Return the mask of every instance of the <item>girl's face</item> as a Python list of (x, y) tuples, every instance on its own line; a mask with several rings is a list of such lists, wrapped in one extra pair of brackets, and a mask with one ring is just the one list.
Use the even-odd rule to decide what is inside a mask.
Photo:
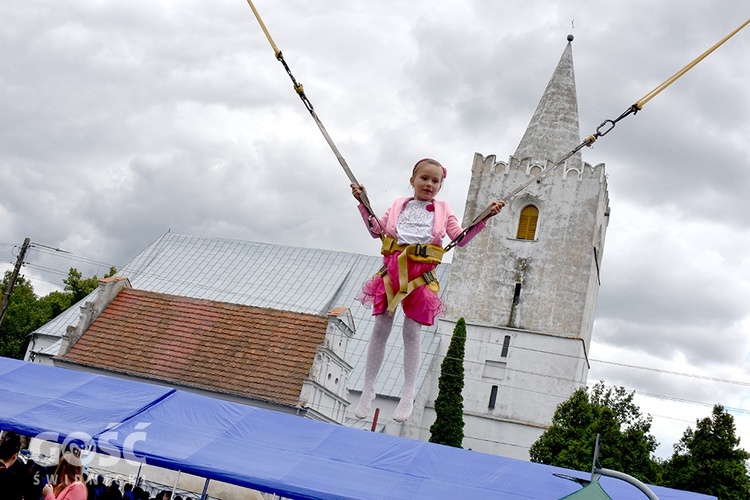
[(414, 199), (421, 201), (431, 201), (435, 197), (442, 187), (443, 175), (443, 171), (441, 167), (437, 165), (429, 163), (422, 163), (417, 168), (413, 176), (410, 180), (411, 185), (414, 189)]

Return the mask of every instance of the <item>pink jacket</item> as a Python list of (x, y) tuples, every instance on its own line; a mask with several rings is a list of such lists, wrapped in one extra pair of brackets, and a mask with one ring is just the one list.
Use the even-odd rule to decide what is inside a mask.
[(86, 500), (87, 496), (87, 490), (85, 484), (79, 481), (75, 481), (60, 492), (59, 496), (55, 496), (54, 493), (50, 493), (44, 497), (44, 500)]
[[(433, 228), (433, 238), (430, 244), (442, 246), (443, 239), (446, 235), (452, 239), (456, 238), (463, 230), (458, 220), (447, 202), (435, 200), (433, 202), (435, 209), (435, 218)], [(379, 238), (379, 230), (381, 226), (389, 236), (396, 238), (397, 234), (396, 226), (398, 218), (407, 202), (413, 199), (412, 197), (396, 199), (390, 208), (378, 220), (380, 226), (374, 223), (374, 228), (370, 227), (369, 220), (369, 213), (361, 203), (358, 208), (373, 238)], [(457, 245), (464, 246), (485, 227), (486, 223), (482, 221), (468, 231), (464, 238)]]

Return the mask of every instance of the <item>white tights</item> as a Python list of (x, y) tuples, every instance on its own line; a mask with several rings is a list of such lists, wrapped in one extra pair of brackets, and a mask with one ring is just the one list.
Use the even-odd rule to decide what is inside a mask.
[[(370, 415), (371, 404), (375, 397), (375, 383), (382, 365), (387, 342), (392, 328), (393, 320), (386, 312), (377, 316), (369, 343), (367, 353), (364, 387), (357, 407), (354, 415), (361, 420)], [(421, 324), (405, 316), (402, 333), (404, 345), (404, 384), (399, 403), (393, 414), (393, 419), (400, 422), (407, 420), (412, 413), (415, 394), (416, 381), (420, 360), (420, 340)]]

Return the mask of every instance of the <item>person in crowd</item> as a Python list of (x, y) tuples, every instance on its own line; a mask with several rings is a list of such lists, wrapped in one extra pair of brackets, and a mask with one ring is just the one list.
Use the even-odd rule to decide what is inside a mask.
[(95, 500), (100, 498), (105, 493), (106, 489), (105, 479), (103, 475), (98, 475), (96, 481), (96, 482), (90, 490), (89, 500)]
[(62, 456), (56, 469), (51, 479), (51, 483), (44, 486), (43, 490), (44, 500), (87, 500), (87, 491), (85, 483), (83, 482), (82, 465), (80, 458), (74, 452), (66, 452)]
[(12, 500), (22, 500), (24, 495), (25, 479), (14, 466), (21, 448), (21, 439), (19, 435), (11, 431), (5, 431), (0, 439), (0, 491), (3, 499)]
[(105, 491), (105, 493), (101, 496), (101, 500), (123, 500), (123, 496), (120, 490), (120, 483), (116, 480), (112, 480), (111, 482)]
[(135, 494), (133, 490), (133, 485), (130, 483), (126, 483), (123, 488), (123, 499), (126, 500), (136, 500), (136, 498)]

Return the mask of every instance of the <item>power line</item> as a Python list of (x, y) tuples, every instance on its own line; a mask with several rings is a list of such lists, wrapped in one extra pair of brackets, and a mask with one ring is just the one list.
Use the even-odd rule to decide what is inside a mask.
[[(727, 379), (697, 374), (662, 369), (651, 367), (642, 366), (592, 358), (588, 358), (589, 361), (610, 365), (649, 371), (658, 373), (699, 379), (722, 383), (745, 386), (750, 387), (750, 382)], [(511, 345), (509, 348), (509, 355), (512, 350), (520, 350), (579, 360), (585, 362), (586, 358), (582, 356), (556, 352), (540, 349)], [(467, 342), (483, 342), (482, 340), (467, 338)], [(450, 338), (450, 335), (437, 333), (440, 337)]]
[(33, 248), (42, 254), (52, 255), (60, 258), (93, 265), (120, 268), (121, 266), (109, 263), (98, 261), (94, 259), (77, 255), (72, 252), (47, 246), (36, 244), (32, 244)]
[[(704, 407), (713, 407), (715, 403), (711, 403), (683, 398), (646, 392), (635, 389), (631, 391), (637, 395), (644, 396), (667, 401), (672, 401)], [(567, 400), (570, 396), (565, 396), (518, 387), (503, 386), (504, 389), (508, 389), (555, 398), (563, 401)], [(750, 415), (750, 410), (722, 405), (728, 412), (736, 414), (746, 414)], [(541, 374), (518, 369), (509, 369), (508, 370), (516, 373), (545, 376)], [(558, 380), (575, 384), (580, 384), (580, 381), (573, 379), (561, 377), (552, 377)], [(489, 383), (487, 380), (464, 376), (464, 379), (469, 381)], [(590, 388), (593, 384), (589, 381), (586, 385)], [(464, 360), (464, 362), (475, 363), (477, 362)], [(442, 376), (454, 376), (454, 375), (445, 374)]]
[(57, 275), (62, 276), (68, 276), (69, 273), (50, 268), (36, 264), (26, 263), (23, 265), (28, 268), (33, 269), (40, 270), (48, 273)]
[(617, 366), (649, 371), (666, 374), (687, 377), (729, 384), (745, 386), (750, 386), (750, 382), (733, 380), (695, 374), (666, 370), (617, 362), (593, 359), (589, 359), (592, 361)]
[[(708, 407), (713, 407), (715, 403), (709, 403), (698, 401), (688, 399), (662, 395), (639, 391), (633, 391), (638, 395), (669, 401), (698, 405)], [(722, 405), (724, 409), (731, 413), (750, 415), (750, 410), (739, 408), (735, 408)]]

